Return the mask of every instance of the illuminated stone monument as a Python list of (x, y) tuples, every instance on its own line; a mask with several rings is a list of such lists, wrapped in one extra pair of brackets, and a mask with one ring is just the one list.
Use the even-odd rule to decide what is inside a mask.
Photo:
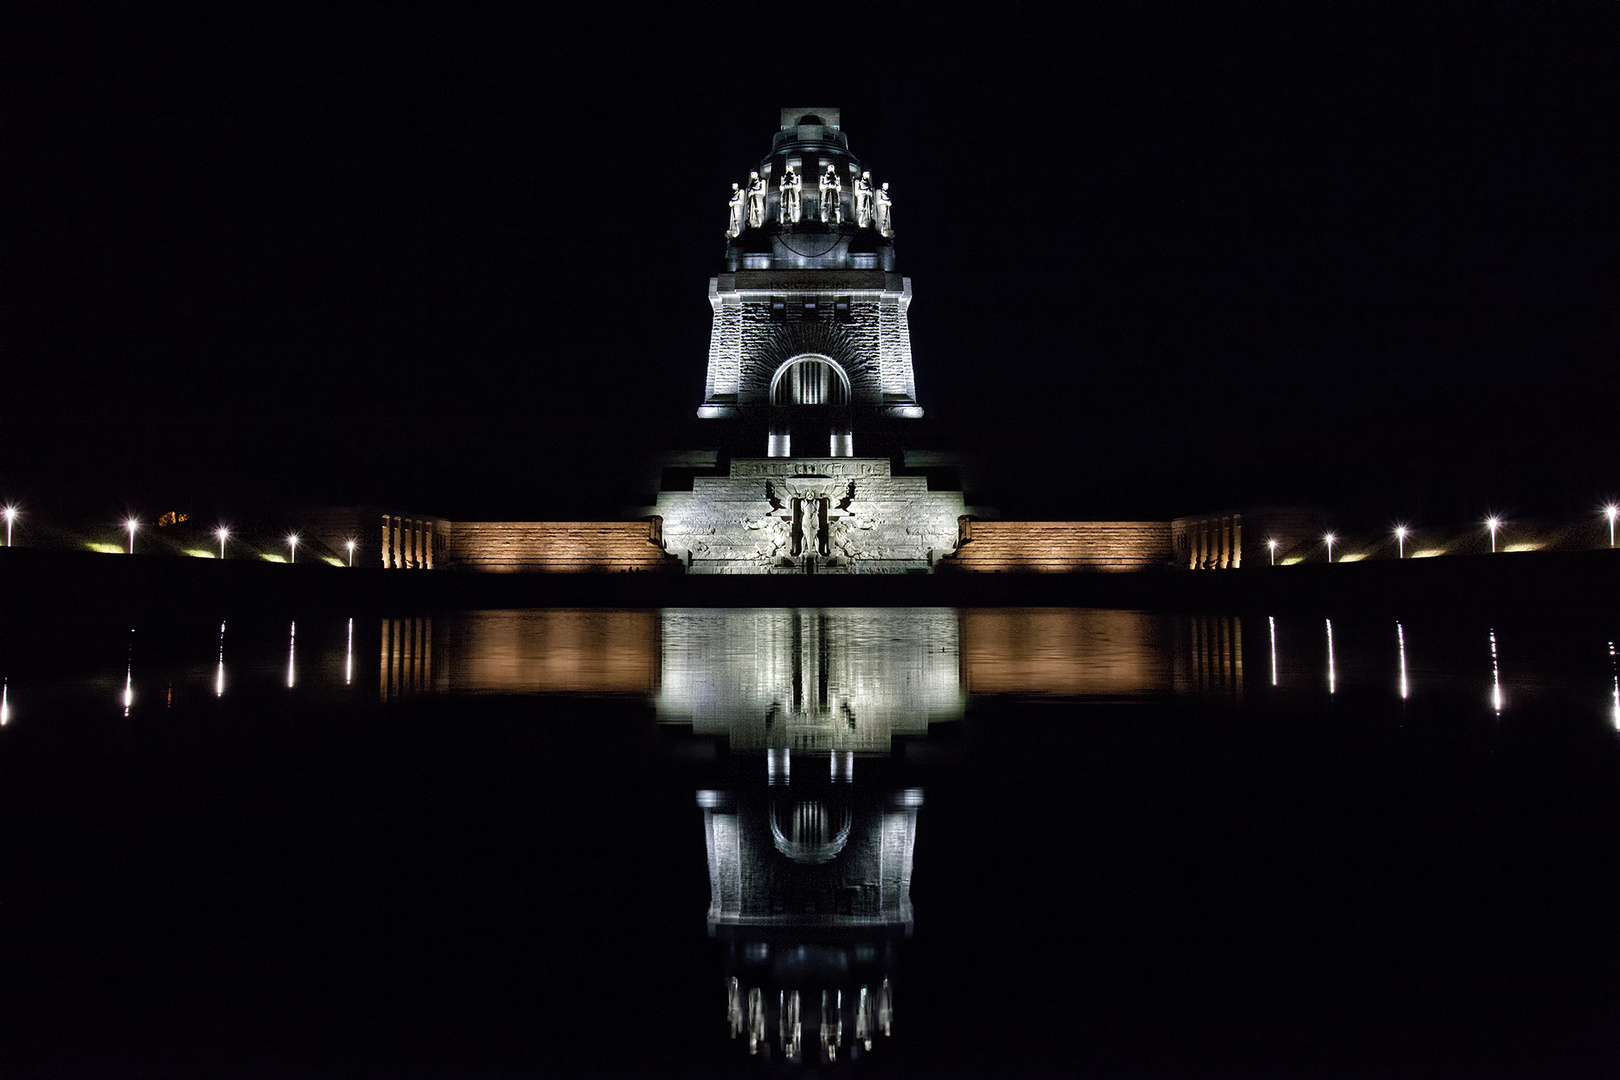
[(661, 492), (654, 513), (662, 518), (665, 548), (697, 573), (924, 571), (955, 548), (964, 506), (960, 492), (931, 491), (925, 478), (893, 474), (890, 445), (877, 457), (856, 457), (857, 435), (891, 432), (894, 425), (923, 415), (916, 399), (907, 314), (913, 294), (910, 279), (896, 274), (889, 184), (876, 185), (851, 152), (836, 109), (784, 109), (770, 153), (730, 197), (724, 272), (709, 281), (713, 320), (705, 395), (698, 416), (722, 422), (764, 457), (731, 456), (727, 475), (698, 476), (691, 491)]

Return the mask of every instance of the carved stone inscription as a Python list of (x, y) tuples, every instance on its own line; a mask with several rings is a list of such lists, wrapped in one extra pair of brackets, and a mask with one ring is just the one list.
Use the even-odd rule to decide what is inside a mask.
[(890, 474), (888, 462), (880, 459), (867, 460), (843, 458), (810, 459), (806, 458), (785, 459), (739, 459), (732, 463), (731, 476), (735, 478), (748, 477), (886, 477)]

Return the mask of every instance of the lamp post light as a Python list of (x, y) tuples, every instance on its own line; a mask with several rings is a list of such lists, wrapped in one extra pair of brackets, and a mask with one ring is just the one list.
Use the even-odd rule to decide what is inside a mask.
[(1266, 542), (1270, 556), (1270, 565), (1275, 567), (1275, 557), (1279, 542), (1274, 538), (1268, 538)]
[(138, 521), (132, 517), (126, 520), (125, 525), (129, 534), (129, 540), (128, 553), (133, 554), (133, 545), (135, 533), (138, 526)]
[(1494, 515), (1487, 518), (1485, 523), (1490, 533), (1491, 539), (1491, 547), (1492, 553), (1496, 553), (1496, 534), (1502, 523), (1500, 518)]
[(224, 527), (220, 527), (216, 532), (220, 547), (220, 558), (222, 561), (225, 557), (225, 547), (226, 541), (229, 535), (228, 529)]
[(1331, 564), (1332, 558), (1331, 559), (1332, 547), (1336, 538), (1334, 534), (1330, 532), (1324, 535), (1324, 539), (1327, 549), (1327, 561)]
[(296, 534), (289, 534), (288, 539), (290, 554), (289, 563), (295, 563), (296, 559), (296, 546), (298, 542), (298, 538)]
[(1408, 534), (1408, 530), (1404, 525), (1396, 526), (1394, 531), (1398, 542), (1398, 559), (1404, 558), (1404, 541)]
[(356, 541), (350, 538), (345, 545), (348, 551), (349, 559), (348, 565), (352, 568), (354, 564), (354, 554), (356, 546)]
[[(1603, 511), (1608, 523), (1610, 534), (1610, 545), (1612, 549), (1616, 546), (1615, 534), (1617, 517), (1620, 517), (1620, 505), (1610, 503), (1605, 506)], [(9, 545), (9, 515), (14, 512), (8, 507), (8, 547)]]
[[(12, 547), (12, 530), (14, 522), (18, 514), (18, 509), (13, 505), (7, 505), (3, 510), (6, 526), (6, 548)], [(1612, 517), (1611, 519), (1611, 532), (1612, 530)]]

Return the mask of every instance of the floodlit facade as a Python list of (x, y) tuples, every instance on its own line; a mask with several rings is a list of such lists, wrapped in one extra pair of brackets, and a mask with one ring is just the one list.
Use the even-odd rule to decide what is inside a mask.
[(708, 286), (714, 321), (701, 417), (726, 423), (724, 441), (761, 457), (732, 456), (722, 474), (695, 477), (691, 491), (660, 493), (655, 512), (662, 521), (665, 548), (697, 573), (888, 572), (926, 571), (956, 546), (963, 501), (960, 492), (931, 491), (925, 477), (894, 474), (887, 445), (881, 457), (856, 457), (865, 439), (920, 417), (907, 321), (913, 286), (896, 272), (892, 202), (886, 182), (876, 182), (851, 151), (836, 108), (784, 109), (770, 152), (730, 196), (724, 269)]

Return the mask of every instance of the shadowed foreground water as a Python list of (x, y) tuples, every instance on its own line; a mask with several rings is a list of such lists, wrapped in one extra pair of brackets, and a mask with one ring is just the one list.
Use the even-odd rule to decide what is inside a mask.
[(1620, 1057), (1620, 701), (1610, 624), (1529, 617), (1484, 620), (1191, 616), (1085, 609), (488, 610), (415, 618), (41, 623), (0, 636), (3, 1063), (9, 1076), (378, 1076), (693, 1075), (812, 1068), (874, 1075), (1251, 1076), (1608, 1076)]

